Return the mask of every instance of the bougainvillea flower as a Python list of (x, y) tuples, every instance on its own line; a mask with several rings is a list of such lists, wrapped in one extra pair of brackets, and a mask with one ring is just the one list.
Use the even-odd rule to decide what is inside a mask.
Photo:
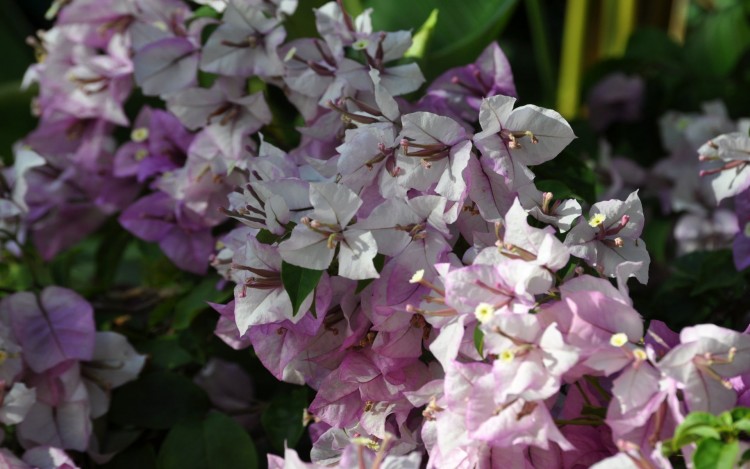
[(70, 360), (90, 360), (93, 355), (95, 344), (93, 309), (87, 301), (72, 290), (51, 286), (44, 289), (38, 296), (30, 292), (17, 293), (3, 299), (0, 309), (8, 315), (15, 336), (23, 350), (24, 360), (34, 372), (41, 373)]
[(643, 208), (636, 190), (624, 201), (613, 200), (596, 203), (590, 208), (588, 221), (581, 219), (566, 236), (565, 243), (572, 255), (582, 258), (606, 275), (614, 278), (617, 266), (624, 262), (643, 262), (641, 269), (633, 274), (642, 284), (647, 283), (650, 258), (644, 242), (640, 237), (644, 223)]
[(718, 202), (726, 198), (735, 196), (750, 187), (750, 138), (746, 132), (735, 132), (721, 135), (710, 140), (698, 149), (699, 159), (703, 163), (700, 175), (708, 179)]
[(434, 187), (434, 191), (452, 201), (460, 200), (466, 188), (466, 182), (462, 175), (470, 159), (472, 146), (465, 129), (450, 118), (424, 112), (418, 112), (402, 116), (403, 129), (399, 137), (402, 150), (399, 154), (399, 166), (404, 167), (405, 173), (400, 182), (404, 187), (425, 191)]
[(512, 97), (499, 95), (484, 99), (480, 108), (479, 119), (483, 131), (474, 136), (474, 142), (483, 154), (495, 162), (495, 171), (502, 172), (503, 165), (508, 165), (501, 160), (517, 161), (524, 166), (538, 165), (557, 156), (575, 137), (571, 127), (559, 113), (532, 105), (527, 105), (513, 109), (516, 99)]
[(282, 258), (289, 263), (316, 270), (324, 270), (329, 266), (335, 255), (336, 247), (339, 246), (339, 276), (355, 279), (377, 278), (378, 273), (373, 264), (373, 259), (377, 253), (377, 246), (372, 234), (367, 231), (348, 226), (362, 204), (361, 199), (345, 186), (329, 184), (310, 184), (310, 201), (315, 210), (310, 215), (294, 228), (291, 238), (281, 243), (279, 249)]
[(704, 324), (683, 329), (680, 334), (681, 344), (672, 349), (658, 364), (659, 369), (666, 375), (680, 383), (684, 390), (689, 411), (704, 411), (717, 414), (733, 407), (737, 398), (728, 379), (750, 371), (750, 336), (729, 329), (725, 329), (711, 324)]
[(247, 77), (253, 75), (276, 76), (283, 74), (283, 66), (276, 50), (286, 36), (286, 32), (279, 19), (267, 16), (263, 9), (256, 4), (233, 0), (228, 2), (222, 24), (210, 36), (203, 48), (200, 61), (200, 68), (205, 71), (227, 76)]
[(449, 116), (452, 114), (469, 123), (476, 121), (483, 98), (498, 95), (510, 96), (514, 97), (517, 95), (510, 65), (507, 58), (497, 43), (493, 42), (487, 46), (474, 63), (461, 67), (450, 69), (442, 74), (431, 83), (422, 102), (427, 101), (431, 107), (437, 107), (436, 111), (445, 111)]
[(733, 247), (733, 254), (735, 266), (739, 270), (743, 270), (750, 266), (750, 191), (745, 191), (737, 196), (735, 200), (735, 205), (739, 230), (735, 237)]

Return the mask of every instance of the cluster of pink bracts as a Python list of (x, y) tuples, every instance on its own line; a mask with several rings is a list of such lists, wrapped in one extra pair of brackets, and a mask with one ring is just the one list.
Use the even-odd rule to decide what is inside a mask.
[[(270, 467), (367, 467), (440, 468), (571, 467), (598, 463), (603, 467), (671, 467), (659, 448), (689, 411), (721, 412), (746, 401), (743, 375), (750, 373), (750, 336), (708, 324), (675, 333), (656, 320), (646, 329), (628, 294), (628, 277), (646, 284), (650, 259), (641, 235), (645, 216), (637, 193), (593, 204), (585, 215), (579, 202), (536, 189), (532, 168), (556, 157), (576, 136), (557, 112), (531, 105), (517, 107), (510, 65), (498, 46), (492, 43), (474, 64), (444, 72), (416, 101), (402, 99), (425, 83), (418, 66), (402, 59), (411, 46), (411, 32), (373, 32), (369, 10), (353, 19), (334, 1), (314, 11), (319, 37), (287, 41), (284, 20), (297, 9), (297, 0), (233, 0), (212, 2), (197, 15), (181, 0), (72, 0), (59, 11), (55, 27), (37, 38), (39, 62), (28, 71), (26, 84), (38, 83), (38, 128), (17, 145), (15, 166), (6, 171), (0, 210), (0, 225), (13, 251), (29, 236), (46, 259), (93, 233), (113, 213), (134, 236), (156, 243), (179, 268), (204, 275), (210, 265), (236, 286), (233, 302), (219, 307), (218, 335), (233, 348), (250, 347), (279, 380), (311, 386), (317, 393), (310, 407), (313, 463), (303, 463), (292, 449), (283, 458), (269, 456)], [(90, 305), (71, 291), (50, 286), (39, 295), (18, 292), (0, 303), (0, 375), (4, 392), (0, 422), (16, 426), (26, 464), (3, 450), (0, 457), (19, 467), (73, 467), (57, 448), (97, 452), (90, 440), (90, 419), (106, 412), (107, 399), (96, 387), (105, 381), (110, 388), (135, 378), (144, 362), (120, 336), (95, 332)], [(717, 137), (700, 151), (719, 199), (740, 193), (750, 184), (750, 139), (745, 132)], [(265, 100), (272, 87), (281, 91), (300, 114), (300, 145), (286, 152), (267, 141), (279, 116)], [(283, 264), (319, 272), (313, 293), (295, 306), (281, 281)], [(83, 378), (88, 362), (119, 359), (121, 375)], [(124, 109), (138, 94), (165, 105), (161, 108), (143, 105), (132, 123)], [(739, 244), (740, 266), (750, 260), (749, 223)], [(750, 223), (746, 190), (740, 218)]]

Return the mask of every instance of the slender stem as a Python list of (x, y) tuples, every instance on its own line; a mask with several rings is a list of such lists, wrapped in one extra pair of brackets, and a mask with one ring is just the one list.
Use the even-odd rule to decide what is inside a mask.
[(586, 393), (578, 380), (577, 382), (576, 380), (575, 384), (586, 404), (590, 406), (594, 406), (593, 405)]
[(16, 244), (19, 248), (23, 258), (24, 263), (27, 267), (33, 284), (36, 288), (43, 289), (43, 283), (41, 282), (39, 274), (36, 269), (39, 266), (44, 264), (39, 262), (39, 257), (37, 252), (30, 246), (23, 243), (17, 238), (16, 234), (5, 230), (0, 230), (0, 235), (4, 235), (9, 240)]
[(538, 70), (540, 75), (543, 92), (544, 105), (549, 106), (553, 105), (555, 91), (554, 76), (554, 67), (549, 45), (549, 40), (547, 36), (547, 27), (539, 0), (526, 0), (526, 7), (534, 52)]
[(607, 0), (602, 4), (601, 29), (603, 38), (600, 56), (604, 58), (621, 56), (625, 51), (629, 37), (634, 25), (635, 19), (636, 2), (633, 0)]
[(594, 389), (598, 391), (605, 401), (609, 401), (612, 397), (601, 385), (595, 377), (589, 376), (584, 377), (588, 383), (592, 385)]
[(689, 0), (673, 0), (670, 15), (668, 29), (669, 36), (674, 40), (681, 44), (684, 43), (687, 20), (687, 14), (689, 6)]
[(557, 110), (568, 119), (577, 116), (579, 105), (579, 90), (583, 61), (583, 47), (586, 34), (586, 19), (588, 7), (588, 0), (569, 0), (566, 8), (563, 38), (563, 44), (560, 64), (560, 77), (558, 85), (557, 102)]

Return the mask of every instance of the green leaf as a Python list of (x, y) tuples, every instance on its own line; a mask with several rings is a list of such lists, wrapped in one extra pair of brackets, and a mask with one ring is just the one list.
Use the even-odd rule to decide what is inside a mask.
[(744, 407), (736, 407), (731, 411), (732, 421), (736, 422), (741, 420), (750, 419), (750, 408)]
[(462, 1), (432, 0), (406, 1), (400, 0), (363, 0), (363, 6), (374, 8), (372, 16), (374, 30), (392, 31), (413, 29), (415, 24), (424, 24), (435, 9), (439, 9), (440, 13), (435, 25), (422, 62), (423, 71), (428, 78), (433, 77), (451, 67), (472, 62), (491, 41), (497, 38), (509, 20), (518, 4), (518, 0), (466, 0)]
[(128, 245), (133, 239), (132, 235), (117, 224), (116, 226), (110, 226), (103, 237), (96, 251), (96, 270), (94, 278), (98, 290), (108, 291), (116, 277), (120, 263)]
[(727, 427), (731, 427), (733, 423), (733, 419), (732, 414), (728, 411), (726, 411), (719, 414), (718, 419), (721, 425), (726, 428)]
[(131, 425), (139, 427), (155, 429), (167, 429), (179, 422), (189, 417), (202, 415), (209, 409), (209, 403), (205, 392), (185, 376), (169, 372), (156, 372), (141, 377), (137, 380), (126, 384), (114, 391), (110, 410), (108, 416), (109, 420), (120, 425)]
[(143, 469), (156, 469), (156, 454), (151, 444), (129, 448), (123, 452), (119, 453), (109, 462), (101, 466), (102, 469), (130, 469), (134, 468)]
[(158, 468), (163, 469), (222, 469), (226, 468), (249, 469), (254, 469), (258, 467), (258, 457), (252, 440), (242, 427), (228, 416), (217, 412), (213, 412), (203, 419), (192, 419), (177, 425), (170, 430), (159, 452), (158, 459)]
[(691, 294), (693, 296), (712, 290), (720, 291), (729, 289), (736, 285), (742, 285), (746, 282), (741, 276), (737, 274), (733, 261), (731, 251), (727, 249), (723, 250), (709, 252), (706, 256), (700, 270), (700, 274)]
[(318, 284), (322, 275), (323, 271), (309, 269), (284, 262), (282, 262), (281, 275), (283, 285), (292, 302), (294, 317), (299, 311), (299, 309), (305, 300), (314, 290)]
[[(315, 16), (312, 9), (322, 7), (328, 0), (304, 0), (298, 7), (293, 15), (285, 20), (284, 26), (287, 31), (287, 41), (294, 39), (301, 38), (318, 37), (315, 22)], [(349, 7), (352, 2), (345, 1), (346, 6)]]
[(740, 5), (706, 15), (701, 23), (687, 37), (685, 49), (693, 69), (699, 73), (717, 76), (726, 76), (731, 72), (750, 45), (750, 29), (745, 13)]
[(474, 330), (473, 338), (475, 347), (480, 356), (484, 357), (483, 351), (484, 333), (480, 328), (478, 323)]
[(192, 289), (189, 293), (178, 302), (175, 307), (175, 313), (173, 327), (177, 330), (182, 330), (188, 328), (196, 316), (203, 311), (209, 308), (208, 302), (220, 303), (231, 297), (231, 292), (216, 289), (216, 279), (209, 276)]
[(743, 420), (735, 421), (733, 424), (733, 428), (738, 431), (743, 432), (744, 432), (749, 435), (750, 435), (750, 419), (741, 419)]
[(179, 342), (179, 337), (174, 334), (169, 336), (164, 336), (145, 342), (137, 344), (138, 352), (148, 354), (150, 364), (156, 367), (169, 370), (174, 369), (192, 363), (193, 359), (190, 353), (181, 346)]
[(738, 466), (740, 467), (744, 467), (744, 465), (748, 462), (750, 462), (750, 449), (747, 449), (742, 455), (739, 461), (738, 462)]
[(641, 28), (633, 32), (629, 39), (625, 53), (625, 57), (651, 62), (678, 61), (683, 57), (683, 51), (681, 47), (669, 37), (666, 32), (656, 28)]
[(197, 77), (199, 86), (203, 88), (211, 88), (218, 77), (218, 75), (213, 73), (202, 71), (204, 70), (198, 70), (198, 74)]
[(203, 5), (194, 11), (192, 16), (190, 20), (191, 21), (198, 18), (210, 18), (219, 19), (221, 18), (221, 14), (213, 8), (208, 5)]
[(737, 440), (727, 443), (718, 440), (710, 439), (705, 439), (699, 443), (693, 456), (693, 460), (695, 469), (730, 469), (734, 467), (739, 454), (739, 444)]
[(715, 416), (709, 413), (703, 412), (694, 412), (689, 414), (676, 430), (673, 440), (673, 447), (676, 449), (703, 438), (714, 438), (720, 441), (721, 437), (716, 429), (720, 424), (719, 419)]
[(7, 165), (12, 163), (12, 152), (11, 148), (14, 143), (23, 137), (34, 128), (37, 119), (31, 115), (31, 99), (36, 93), (36, 89), (31, 89), (23, 91), (20, 88), (21, 82), (9, 82), (0, 84), (0, 115), (7, 117), (3, 119), (3, 124), (0, 128), (0, 162), (4, 161)]
[(670, 242), (674, 225), (673, 221), (664, 217), (654, 217), (644, 228), (642, 236), (653, 259), (660, 262), (666, 262), (667, 258), (667, 248)]
[(263, 413), (261, 417), (261, 422), (275, 451), (283, 452), (285, 443), (290, 448), (295, 447), (304, 432), (303, 413), (308, 404), (307, 388), (299, 388), (287, 393), (275, 396), (270, 405)]
[(676, 434), (679, 433), (680, 428), (688, 428), (692, 426), (699, 425), (718, 426), (720, 422), (716, 416), (707, 412), (693, 412), (688, 414), (684, 420), (680, 425), (677, 430)]
[(563, 182), (556, 180), (540, 180), (535, 182), (538, 189), (543, 192), (549, 192), (553, 194), (553, 198), (556, 200), (571, 198), (581, 199), (581, 197), (576, 194)]
[(674, 444), (673, 439), (667, 439), (662, 441), (662, 445), (661, 452), (662, 456), (668, 458), (678, 450), (678, 449), (674, 447)]
[(271, 245), (275, 243), (278, 237), (269, 231), (265, 229), (261, 229), (256, 236), (257, 241), (263, 244)]
[(438, 9), (433, 9), (427, 19), (413, 36), (412, 40), (412, 44), (404, 54), (404, 57), (419, 59), (424, 58), (429, 42), (431, 39), (438, 19), (439, 11)]

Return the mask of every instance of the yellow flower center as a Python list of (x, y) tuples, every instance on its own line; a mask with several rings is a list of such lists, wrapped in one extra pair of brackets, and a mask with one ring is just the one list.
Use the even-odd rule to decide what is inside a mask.
[(364, 446), (374, 451), (378, 451), (380, 447), (379, 443), (370, 438), (362, 437), (356, 437), (351, 440), (352, 443), (362, 446)]
[(589, 219), (588, 224), (592, 227), (597, 227), (602, 224), (605, 220), (605, 216), (600, 213), (598, 213), (594, 215)]
[(149, 129), (142, 127), (136, 128), (131, 132), (131, 140), (138, 143), (145, 141), (149, 136)]
[(513, 361), (515, 357), (515, 353), (511, 350), (509, 349), (501, 352), (499, 356), (500, 360), (505, 363), (509, 363)]
[(610, 340), (610, 344), (613, 346), (617, 347), (621, 347), (625, 345), (628, 341), (628, 336), (624, 333), (616, 333), (611, 336)]
[(369, 44), (369, 43), (370, 42), (365, 39), (359, 39), (352, 44), (352, 48), (355, 50), (362, 50), (366, 48)]
[(421, 282), (423, 280), (424, 274), (424, 269), (419, 269), (421, 270), (416, 271), (408, 283), (412, 283), (412, 284)]
[(749, 222), (745, 224), (743, 232), (744, 231), (745, 236), (750, 238), (750, 222)]
[(494, 315), (495, 309), (493, 306), (487, 303), (480, 303), (475, 310), (475, 316), (480, 323), (485, 324), (491, 320)]

